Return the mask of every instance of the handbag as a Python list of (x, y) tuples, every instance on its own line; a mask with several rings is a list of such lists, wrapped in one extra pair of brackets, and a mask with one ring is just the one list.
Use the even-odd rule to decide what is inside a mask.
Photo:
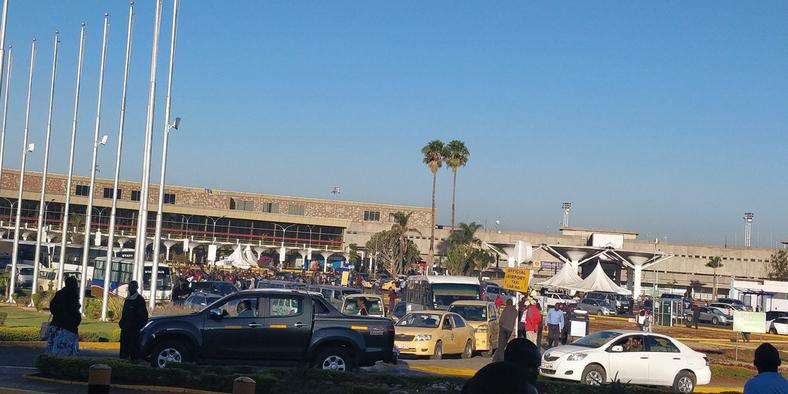
[(48, 340), (49, 336), (49, 329), (52, 317), (50, 314), (50, 318), (46, 321), (41, 323), (40, 328), (39, 335), (39, 340), (44, 341)]

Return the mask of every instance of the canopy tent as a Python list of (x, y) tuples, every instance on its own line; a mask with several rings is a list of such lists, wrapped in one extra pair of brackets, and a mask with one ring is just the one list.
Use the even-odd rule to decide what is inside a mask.
[(563, 266), (559, 272), (552, 277), (540, 283), (536, 284), (546, 288), (560, 288), (565, 289), (570, 288), (574, 285), (582, 281), (582, 278), (576, 273), (571, 264), (563, 264)]
[(613, 292), (618, 294), (629, 295), (633, 292), (615, 284), (607, 275), (599, 262), (596, 267), (589, 276), (581, 281), (565, 287), (572, 290), (587, 292), (594, 291)]
[(240, 269), (249, 269), (253, 267), (257, 267), (257, 264), (255, 260), (249, 261), (243, 253), (240, 245), (238, 245), (232, 254), (228, 256), (223, 259), (216, 262), (216, 265), (229, 266)]
[(258, 267), (258, 258), (254, 253), (249, 245), (247, 245), (243, 252), (243, 256), (245, 260), (250, 266), (254, 267)]

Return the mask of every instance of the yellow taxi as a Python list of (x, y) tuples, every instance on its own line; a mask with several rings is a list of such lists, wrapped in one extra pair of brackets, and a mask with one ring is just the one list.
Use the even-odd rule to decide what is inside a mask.
[(395, 346), (401, 355), (428, 356), (433, 359), (442, 359), (444, 354), (460, 354), (462, 358), (472, 358), (474, 346), (474, 329), (459, 314), (447, 311), (418, 311), (405, 314), (395, 325)]
[(474, 337), (474, 352), (481, 352), (483, 356), (487, 357), (491, 356), (498, 346), (499, 331), (498, 316), (498, 310), (493, 302), (477, 300), (460, 300), (452, 303), (447, 311), (456, 313), (463, 317), (466, 322), (475, 330)]

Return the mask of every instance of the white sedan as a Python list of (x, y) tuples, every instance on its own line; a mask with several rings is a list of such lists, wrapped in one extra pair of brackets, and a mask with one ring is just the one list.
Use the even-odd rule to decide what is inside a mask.
[(696, 385), (705, 385), (710, 382), (711, 373), (706, 356), (665, 335), (626, 330), (608, 330), (594, 333), (580, 339), (569, 345), (560, 346), (547, 350), (543, 355), (540, 374), (546, 377), (578, 381), (591, 385), (599, 385), (615, 381), (643, 385), (672, 387), (676, 392), (687, 393), (693, 392)]
[(779, 317), (771, 322), (769, 333), (774, 334), (788, 335), (788, 317)]

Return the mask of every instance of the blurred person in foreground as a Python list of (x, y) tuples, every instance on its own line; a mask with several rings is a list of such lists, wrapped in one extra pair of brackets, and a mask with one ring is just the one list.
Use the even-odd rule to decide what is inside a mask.
[(517, 323), (518, 313), (517, 309), (514, 307), (512, 299), (510, 298), (506, 300), (506, 304), (499, 318), (499, 340), (498, 351), (494, 353), (493, 361), (499, 361), (503, 360), (503, 350), (505, 349)]
[(780, 355), (777, 349), (772, 345), (768, 343), (762, 343), (755, 351), (753, 364), (758, 369), (758, 374), (747, 381), (744, 387), (744, 394), (788, 394), (788, 382), (778, 371), (781, 361)]
[(503, 361), (489, 364), (477, 371), (475, 375), (465, 383), (462, 389), (462, 394), (484, 394), (488, 393), (525, 394), (538, 394), (537, 389), (519, 376), (522, 374), (522, 369), (514, 363)]
[(525, 380), (534, 388), (533, 392), (536, 392), (538, 374), (541, 363), (540, 353), (536, 345), (529, 340), (522, 338), (512, 339), (507, 346), (504, 353), (504, 361), (517, 365), (522, 370), (518, 377)]
[(79, 344), (78, 327), (81, 322), (82, 315), (80, 311), (79, 296), (79, 287), (76, 277), (70, 276), (65, 279), (65, 285), (62, 289), (58, 290), (50, 303), (50, 311), (52, 315), (51, 322), (48, 329), (47, 353), (58, 356), (75, 356), (79, 354)]

